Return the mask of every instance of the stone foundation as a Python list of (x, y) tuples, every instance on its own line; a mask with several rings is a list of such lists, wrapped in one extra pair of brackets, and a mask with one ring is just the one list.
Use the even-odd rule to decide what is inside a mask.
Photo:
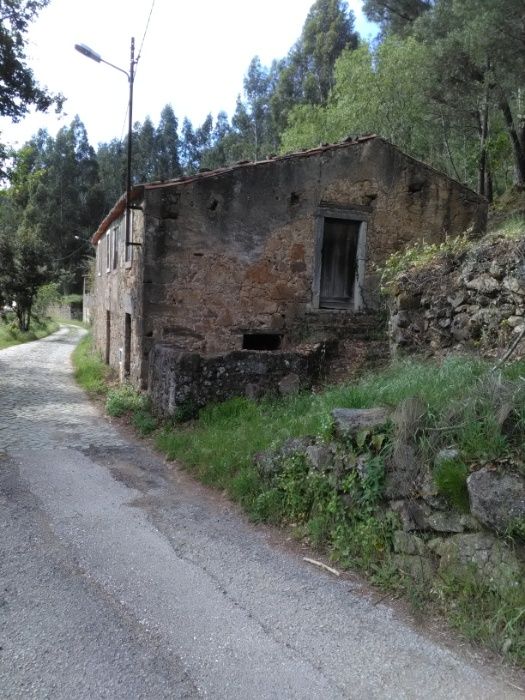
[(329, 349), (328, 344), (320, 343), (297, 348), (293, 351), (284, 352), (242, 350), (205, 358), (197, 353), (188, 353), (168, 344), (156, 344), (150, 353), (148, 386), (153, 405), (160, 415), (173, 416), (179, 408), (189, 412), (210, 403), (223, 401), (236, 396), (246, 396), (256, 398), (266, 393), (290, 393), (309, 386), (318, 376), (324, 363), (324, 358)]

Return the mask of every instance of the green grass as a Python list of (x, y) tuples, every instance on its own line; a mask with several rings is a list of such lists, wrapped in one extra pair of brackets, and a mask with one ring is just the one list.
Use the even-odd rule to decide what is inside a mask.
[(87, 333), (80, 341), (73, 352), (72, 357), (75, 378), (79, 385), (87, 391), (90, 395), (102, 396), (106, 395), (108, 391), (108, 381), (111, 376), (111, 370), (103, 361), (100, 355), (94, 350), (91, 335)]
[(65, 319), (56, 318), (52, 319), (63, 325), (68, 325), (77, 327), (89, 330), (89, 325), (81, 321), (73, 319)]
[(114, 373), (103, 361), (99, 353), (94, 350), (92, 335), (88, 334), (82, 338), (74, 351), (72, 357), (76, 381), (88, 392), (93, 396), (106, 397), (106, 410), (109, 415), (116, 417), (129, 417), (133, 425), (141, 436), (147, 436), (158, 428), (158, 420), (151, 412), (149, 399), (128, 384), (114, 385)]
[(515, 215), (505, 219), (490, 235), (494, 238), (504, 237), (513, 240), (519, 239), (525, 235), (525, 218), (521, 215)]
[(437, 602), (442, 612), (452, 625), (458, 629), (468, 639), (476, 644), (485, 646), (497, 653), (503, 654), (520, 666), (525, 666), (525, 586), (496, 590), (473, 574), (466, 573), (461, 576), (444, 574), (435, 584), (433, 600)]
[[(254, 454), (277, 446), (289, 437), (309, 435), (329, 435), (331, 429), (330, 410), (337, 407), (369, 407), (383, 405), (394, 407), (404, 399), (414, 396), (420, 397), (427, 407), (429, 423), (437, 423), (445, 410), (459, 396), (466, 396), (487, 370), (486, 362), (462, 358), (451, 358), (438, 367), (430, 362), (414, 361), (399, 362), (385, 370), (365, 377), (356, 383), (330, 388), (318, 394), (305, 393), (282, 399), (267, 398), (257, 402), (243, 398), (238, 398), (201, 410), (197, 421), (188, 425), (167, 427), (158, 435), (157, 446), (171, 458), (179, 459), (196, 472), (201, 479), (220, 488), (227, 488), (240, 471), (251, 465)], [(461, 434), (453, 428), (450, 433), (468, 448), (469, 454), (479, 454), (481, 447), (489, 452), (492, 433), (482, 420), (482, 428), (476, 428), (477, 433), (485, 427), (488, 437), (478, 444), (466, 429)], [(485, 422), (490, 424), (492, 418), (488, 415)]]
[(131, 385), (123, 384), (109, 389), (106, 399), (106, 410), (109, 415), (116, 417), (128, 416), (131, 420), (131, 422), (141, 436), (146, 436), (154, 432), (158, 426), (158, 419), (152, 414), (150, 398), (133, 388)]
[(28, 342), (42, 338), (58, 330), (59, 324), (52, 320), (48, 319), (41, 321), (33, 319), (31, 323), (31, 329), (27, 332), (20, 332), (14, 320), (7, 323), (0, 322), (0, 349)]
[(439, 492), (442, 495), (447, 499), (451, 506), (462, 512), (469, 513), (469, 500), (467, 486), (467, 479), (469, 472), (467, 465), (464, 462), (455, 460), (445, 460), (434, 469), (433, 477)]
[(117, 386), (110, 388), (107, 394), (106, 403), (106, 410), (108, 414), (114, 417), (119, 417), (140, 410), (145, 407), (146, 398), (138, 392), (129, 384), (122, 384)]

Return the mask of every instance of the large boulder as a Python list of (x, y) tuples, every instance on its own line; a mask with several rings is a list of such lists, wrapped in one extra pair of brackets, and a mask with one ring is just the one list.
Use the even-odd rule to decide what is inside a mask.
[(472, 514), (484, 525), (498, 532), (503, 533), (519, 520), (525, 518), (525, 477), (514, 473), (501, 471), (485, 467), (469, 475), (467, 483)]
[(512, 551), (501, 541), (490, 533), (477, 533), (455, 534), (445, 539), (439, 538), (430, 541), (427, 546), (432, 551), (439, 557), (439, 569), (444, 572), (453, 573), (462, 576), (472, 570), (482, 580), (496, 589), (515, 587), (522, 584), (524, 573), (523, 566)]

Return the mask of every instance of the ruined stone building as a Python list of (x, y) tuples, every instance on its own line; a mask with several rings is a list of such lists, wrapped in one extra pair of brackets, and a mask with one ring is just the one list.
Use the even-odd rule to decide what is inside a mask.
[(136, 186), (132, 191), (133, 208), (129, 245), (125, 239), (125, 198), (120, 199), (92, 237), (96, 250), (96, 273), (92, 293), (92, 314), (95, 343), (105, 360), (133, 385), (148, 389), (161, 411), (172, 412), (184, 402), (199, 404), (246, 392), (253, 395), (275, 387), (284, 377), (303, 384), (318, 370), (322, 355), (321, 334), (337, 337), (340, 328), (351, 338), (353, 329), (373, 324), (379, 300), (377, 268), (390, 254), (419, 239), (432, 243), (484, 223), (486, 203), (468, 188), (407, 155), (381, 137), (371, 136), (257, 162), (242, 162), (232, 166), (179, 179)]

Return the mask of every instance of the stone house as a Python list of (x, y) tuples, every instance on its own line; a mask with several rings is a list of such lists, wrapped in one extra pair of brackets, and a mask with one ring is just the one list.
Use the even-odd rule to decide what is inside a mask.
[(379, 298), (377, 267), (392, 253), (417, 240), (436, 242), (470, 228), (483, 229), (487, 203), (468, 188), (407, 155), (381, 137), (369, 136), (257, 162), (247, 162), (170, 181), (144, 184), (133, 188), (129, 243), (125, 239), (125, 198), (119, 200), (91, 239), (96, 248), (96, 271), (91, 302), (95, 343), (106, 361), (133, 385), (150, 390), (159, 409), (169, 413), (186, 402), (199, 404), (244, 392), (252, 393), (273, 388), (285, 376), (291, 375), (304, 384), (317, 371), (323, 350), (314, 331), (343, 329), (350, 338), (355, 328), (374, 324)]

